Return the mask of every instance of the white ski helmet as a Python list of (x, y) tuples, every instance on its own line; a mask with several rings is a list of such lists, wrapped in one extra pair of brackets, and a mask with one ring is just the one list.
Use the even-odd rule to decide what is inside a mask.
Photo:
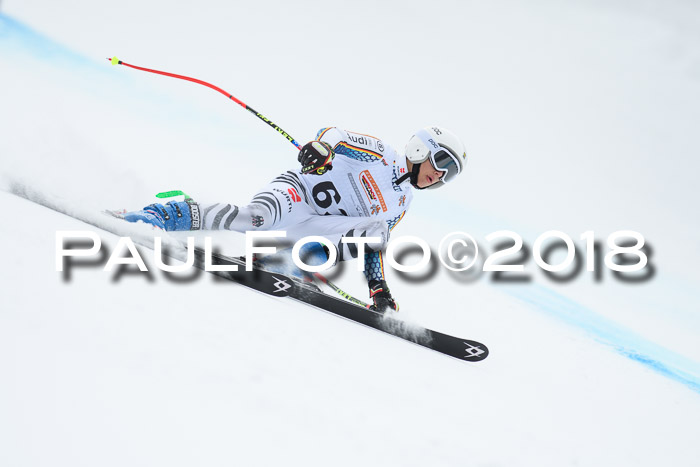
[(417, 176), (421, 163), (430, 160), (433, 166), (445, 174), (440, 178), (439, 182), (425, 188), (436, 188), (451, 181), (464, 170), (467, 158), (464, 145), (456, 135), (442, 127), (432, 126), (420, 130), (410, 138), (406, 146), (405, 153), (407, 160), (414, 164), (411, 179), (411, 183), (415, 186), (417, 182)]

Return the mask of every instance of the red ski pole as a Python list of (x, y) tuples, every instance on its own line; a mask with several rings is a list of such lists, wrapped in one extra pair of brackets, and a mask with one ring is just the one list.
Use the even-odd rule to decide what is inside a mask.
[(114, 65), (123, 65), (135, 69), (148, 72), (184, 80), (189, 81), (206, 86), (219, 92), (232, 100), (244, 108), (252, 113), (273, 128), (299, 149), (301, 149), (301, 145), (285, 131), (269, 119), (226, 91), (216, 86), (202, 80), (186, 76), (137, 66), (126, 63), (120, 60), (116, 57), (106, 58)]

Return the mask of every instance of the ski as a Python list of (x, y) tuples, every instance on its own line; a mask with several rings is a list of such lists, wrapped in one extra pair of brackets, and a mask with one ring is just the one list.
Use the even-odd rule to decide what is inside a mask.
[[(307, 283), (288, 276), (256, 268), (251, 271), (245, 271), (245, 262), (239, 259), (211, 252), (211, 265), (238, 267), (238, 271), (206, 271), (254, 290), (276, 297), (286, 297), (323, 310), (349, 320), (463, 361), (474, 362), (484, 360), (489, 354), (488, 348), (482, 343), (473, 340), (460, 338), (402, 321), (392, 317), (391, 312), (385, 314), (354, 304), (342, 298), (329, 295), (323, 292), (314, 283)], [(94, 211), (86, 211), (54, 201), (52, 197), (21, 184), (12, 184), (10, 192), (25, 199), (91, 225), (102, 230), (119, 236), (125, 233), (123, 229), (117, 227), (112, 223), (102, 221), (107, 215), (125, 222), (121, 212), (107, 210), (98, 216)], [(205, 271), (206, 257), (204, 249), (195, 248), (195, 266)], [(153, 250), (152, 244), (140, 243), (144, 246)], [(185, 245), (180, 245), (184, 251)]]
[[(251, 272), (240, 271), (245, 268), (245, 262), (240, 259), (212, 253), (212, 265), (238, 266), (239, 272), (214, 272), (220, 276), (273, 296), (287, 297), (366, 326), (386, 333), (460, 360), (473, 362), (484, 360), (489, 354), (488, 348), (482, 343), (473, 340), (459, 338), (426, 328), (403, 322), (392, 317), (390, 313), (384, 314), (352, 303), (342, 298), (329, 295), (323, 292), (314, 285), (280, 274), (269, 272), (262, 269), (255, 269)], [(195, 265), (201, 268), (204, 263), (204, 250), (195, 248)]]

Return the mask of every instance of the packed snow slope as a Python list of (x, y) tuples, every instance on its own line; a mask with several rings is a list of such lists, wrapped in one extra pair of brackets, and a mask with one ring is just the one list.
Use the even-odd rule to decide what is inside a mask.
[[(695, 466), (700, 455), (696, 440), (700, 413), (700, 299), (698, 292), (697, 132), (700, 115), (700, 8), (692, 2), (530, 2), (356, 2), (346, 5), (301, 1), (238, 5), (212, 0), (185, 7), (158, 0), (102, 5), (84, 0), (53, 2), (6, 0), (0, 5), (0, 204), (3, 208), (0, 327), (0, 465), (356, 465)], [(635, 284), (621, 281), (605, 270), (599, 280), (584, 270), (565, 283), (554, 282), (528, 261), (529, 282), (503, 284), (488, 275), (453, 275), (440, 266), (428, 276), (410, 279), (388, 270), (388, 279), (404, 319), (445, 333), (486, 342), (492, 352), (485, 362), (459, 362), (294, 302), (268, 297), (204, 273), (175, 278), (156, 272), (150, 250), (140, 249), (152, 273), (102, 272), (104, 261), (63, 274), (55, 271), (55, 235), (58, 230), (99, 231), (106, 252), (113, 252), (118, 237), (45, 206), (97, 220), (103, 208), (141, 208), (159, 191), (178, 188), (198, 197), (243, 204), (272, 177), (296, 165), (296, 151), (284, 138), (224, 97), (201, 86), (110, 65), (104, 58), (115, 55), (132, 64), (194, 76), (222, 87), (266, 115), (300, 141), (311, 140), (320, 127), (332, 125), (378, 136), (401, 150), (412, 131), (435, 122), (463, 135), (469, 152), (468, 172), (454, 186), (416, 195), (413, 207), (393, 234), (423, 236), (434, 249), (447, 232), (468, 231), (486, 247), (485, 235), (502, 228), (519, 232), (530, 246), (541, 232), (564, 230), (582, 247), (579, 235), (592, 229), (601, 241), (617, 229), (641, 231), (652, 248), (653, 277)], [(348, 265), (335, 278), (349, 293), (367, 298), (362, 275)], [(214, 242), (227, 253), (242, 254), (243, 236), (216, 232)], [(134, 226), (133, 235), (150, 235), (149, 230)]]

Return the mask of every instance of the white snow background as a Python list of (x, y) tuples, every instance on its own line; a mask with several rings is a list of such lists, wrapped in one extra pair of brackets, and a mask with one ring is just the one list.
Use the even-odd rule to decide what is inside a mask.
[[(382, 2), (167, 2), (158, 0), (110, 2), (5, 0), (0, 5), (0, 169), (2, 177), (0, 239), (0, 466), (246, 465), (697, 466), (699, 457), (700, 379), (699, 215), (700, 5), (692, 1)], [(528, 261), (529, 283), (501, 284), (486, 274), (470, 282), (441, 268), (427, 280), (411, 283), (389, 269), (388, 281), (406, 319), (446, 333), (485, 342), (492, 354), (481, 363), (463, 363), (284, 299), (274, 299), (204, 274), (192, 281), (175, 282), (160, 273), (114, 275), (98, 268), (73, 268), (70, 281), (55, 270), (55, 231), (98, 229), (11, 194), (19, 182), (71, 210), (96, 213), (105, 208), (139, 208), (154, 201), (155, 192), (179, 188), (197, 197), (243, 204), (273, 176), (296, 166), (296, 149), (274, 131), (222, 95), (191, 83), (110, 65), (106, 58), (116, 55), (127, 63), (196, 77), (220, 86), (276, 122), (300, 142), (312, 139), (319, 128), (331, 125), (381, 137), (400, 151), (417, 128), (437, 123), (463, 136), (469, 156), (468, 171), (456, 184), (416, 195), (412, 209), (392, 234), (423, 236), (434, 248), (449, 231), (468, 231), (486, 247), (485, 234), (502, 228), (519, 232), (530, 246), (542, 231), (565, 230), (583, 250), (580, 234), (591, 229), (601, 241), (616, 230), (639, 230), (653, 248), (654, 277), (631, 285), (604, 271), (600, 282), (584, 270), (568, 283), (555, 283)], [(362, 275), (348, 266), (338, 281), (353, 295), (367, 298)], [(229, 253), (241, 255), (242, 235), (218, 233), (214, 240)], [(113, 248), (118, 237), (100, 232), (106, 246)]]

